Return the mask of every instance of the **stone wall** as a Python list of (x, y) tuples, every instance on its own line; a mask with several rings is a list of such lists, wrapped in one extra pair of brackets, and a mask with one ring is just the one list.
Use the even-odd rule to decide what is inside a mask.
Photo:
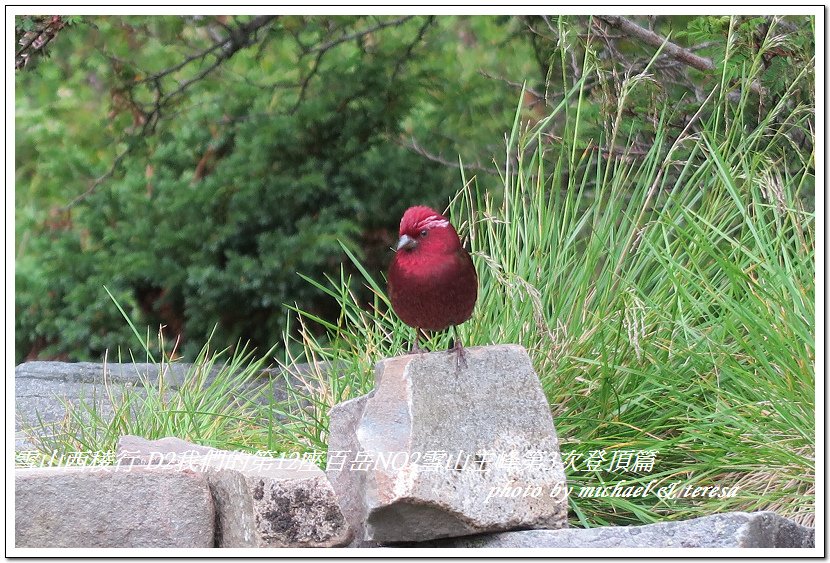
[[(567, 503), (565, 475), (550, 409), (526, 352), (516, 345), (469, 349), (463, 370), (445, 352), (384, 359), (376, 368), (376, 388), (368, 395), (337, 405), (331, 412), (328, 473), (308, 461), (259, 456), (199, 446), (172, 437), (154, 441), (126, 435), (120, 439), (113, 466), (15, 469), (15, 547), (378, 547), (606, 547), (610, 548), (687, 547), (809, 548), (815, 546), (815, 532), (770, 512), (721, 514), (685, 521), (636, 526), (577, 529), (567, 527)], [(95, 365), (38, 364), (18, 366), (16, 389), (23, 392), (24, 409), (48, 403), (47, 381), (70, 385), (100, 385)], [(528, 463), (499, 466), (486, 453), (509, 448)], [(493, 496), (492, 491), (508, 485), (541, 493), (528, 496)], [(336, 452), (348, 452), (348, 462), (335, 470), (331, 461)], [(426, 454), (449, 450), (459, 454), (440, 458)], [(87, 374), (83, 381), (73, 381), (71, 373)], [(131, 373), (109, 372), (128, 381)], [(169, 373), (171, 385), (182, 374)]]

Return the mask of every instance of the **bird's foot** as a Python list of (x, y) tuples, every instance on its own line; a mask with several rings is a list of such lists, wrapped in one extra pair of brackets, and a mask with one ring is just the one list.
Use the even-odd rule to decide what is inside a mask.
[(416, 328), (414, 341), (412, 341), (408, 354), (423, 354), (429, 351), (419, 346), (422, 335), (425, 339), (427, 337), (426, 333), (420, 328)]
[(448, 351), (448, 353), (454, 353), (456, 356), (456, 371), (458, 372), (463, 368), (467, 368), (466, 353), (461, 343), (460, 339), (456, 339), (453, 345)]

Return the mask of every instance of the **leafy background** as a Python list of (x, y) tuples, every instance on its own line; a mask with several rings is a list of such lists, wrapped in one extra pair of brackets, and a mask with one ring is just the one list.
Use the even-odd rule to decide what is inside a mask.
[[(102, 287), (106, 284), (140, 326), (165, 327), (171, 347), (181, 337), (177, 352), (191, 359), (218, 322), (217, 345), (249, 340), (261, 350), (280, 340), (286, 315), (283, 304), (298, 304), (328, 318), (335, 312), (328, 300), (296, 274), (333, 274), (343, 260), (341, 240), (377, 272), (384, 269), (400, 215), (413, 202), (442, 207), (460, 187), (459, 160), (497, 197), (501, 189), (495, 163), (504, 160), (504, 142), (523, 83), (525, 118), (536, 120), (561, 100), (565, 84), (552, 78), (560, 69), (573, 81), (586, 56), (598, 59), (609, 79), (588, 85), (581, 138), (586, 148), (610, 125), (608, 112), (620, 99), (613, 80), (645, 64), (655, 49), (630, 38), (595, 40), (589, 54), (583, 45), (585, 33), (621, 35), (600, 20), (576, 17), (453, 17), (275, 16), (246, 36), (245, 44), (226, 57), (227, 38), (256, 22), (252, 17), (64, 17), (56, 33), (52, 16), (16, 18), (19, 44), (41, 31), (49, 41), (40, 49), (20, 52), (16, 84), (16, 359), (90, 360), (129, 342), (130, 334)], [(720, 74), (748, 64), (770, 24), (769, 17), (743, 18), (732, 28), (727, 17), (640, 17), (640, 22), (719, 64), (728, 44), (733, 51), (727, 67), (705, 74), (666, 58), (656, 61), (653, 82), (627, 99), (621, 115), (628, 137), (617, 141), (643, 151), (653, 141), (654, 115), (663, 104), (676, 104), (674, 127), (678, 133)], [(788, 17), (774, 29), (782, 37), (761, 76), (767, 92), (758, 107), (770, 107), (809, 58), (814, 44), (810, 18)], [(795, 104), (813, 95), (807, 81), (791, 101)], [(551, 140), (562, 134), (553, 123), (548, 133)]]
[[(370, 390), (373, 363), (401, 352), (411, 335), (389, 309), (382, 280), (401, 212), (415, 202), (447, 208), (472, 252), (482, 286), (475, 314), (461, 329), (465, 343), (519, 342), (527, 348), (550, 402), (566, 456), (601, 450), (660, 450), (656, 470), (632, 480), (741, 486), (734, 499), (574, 499), (570, 503), (572, 524), (585, 526), (679, 519), (726, 510), (775, 510), (806, 524), (813, 522), (815, 487), (815, 288), (814, 19), (804, 16), (507, 17), (347, 16), (30, 17), (16, 19), (16, 359), (99, 360), (136, 347), (133, 330), (158, 337), (162, 360), (197, 360), (189, 383), (171, 395), (152, 382), (115, 400), (111, 417), (90, 403), (74, 409), (38, 447), (48, 456), (61, 452), (111, 450), (124, 432), (154, 438), (171, 435), (226, 449), (289, 451), (325, 450), (330, 406)], [(297, 362), (311, 365), (281, 404), (254, 402), (246, 385), (277, 357), (285, 371)], [(568, 470), (569, 484), (595, 486), (619, 475)], [(204, 381), (204, 365), (228, 364), (212, 382)], [(444, 348), (448, 336), (435, 335), (430, 345)], [(132, 321), (126, 323), (108, 291)]]

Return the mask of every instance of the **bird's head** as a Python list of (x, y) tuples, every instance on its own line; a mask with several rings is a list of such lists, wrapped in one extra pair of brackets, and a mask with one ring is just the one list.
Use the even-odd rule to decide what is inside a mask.
[(407, 209), (401, 220), (399, 232), (399, 239), (395, 250), (399, 253), (412, 253), (425, 254), (454, 252), (461, 247), (460, 240), (455, 230), (448, 220), (440, 213), (426, 206), (416, 206)]

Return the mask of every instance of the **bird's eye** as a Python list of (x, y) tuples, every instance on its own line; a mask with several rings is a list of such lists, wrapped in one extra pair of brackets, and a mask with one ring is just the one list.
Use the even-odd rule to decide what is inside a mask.
[(428, 232), (426, 229), (420, 231), (420, 236), (423, 237), (427, 236)]

